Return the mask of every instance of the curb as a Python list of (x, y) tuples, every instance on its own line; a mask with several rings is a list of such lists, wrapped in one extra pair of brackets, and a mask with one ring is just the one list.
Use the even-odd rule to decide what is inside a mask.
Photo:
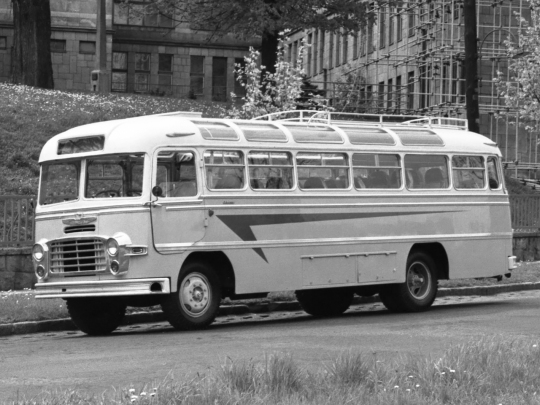
[[(540, 282), (527, 282), (527, 283), (469, 287), (445, 288), (438, 289), (437, 298), (452, 296), (487, 296), (510, 292), (534, 290), (540, 290)], [(0, 324), (0, 336), (4, 336), (35, 333), (66, 331), (78, 330), (77, 328), (69, 318), (53, 320), (21, 322), (10, 324)], [(217, 316), (240, 315), (250, 313), (267, 313), (277, 311), (302, 311), (300, 304), (296, 301), (288, 301), (286, 302), (276, 302), (256, 304), (245, 304), (221, 306)], [(122, 325), (129, 325), (143, 323), (162, 322), (166, 320), (164, 314), (159, 310), (154, 312), (142, 312), (125, 315)], [(380, 302), (378, 296), (370, 297), (354, 297), (352, 305)]]

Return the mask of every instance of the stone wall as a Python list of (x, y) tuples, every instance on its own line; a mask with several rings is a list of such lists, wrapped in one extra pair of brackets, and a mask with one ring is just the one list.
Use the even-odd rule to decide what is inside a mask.
[(36, 281), (31, 258), (31, 247), (22, 247), (18, 248), (0, 248), (0, 291), (15, 290), (21, 290), (25, 288), (33, 288)]

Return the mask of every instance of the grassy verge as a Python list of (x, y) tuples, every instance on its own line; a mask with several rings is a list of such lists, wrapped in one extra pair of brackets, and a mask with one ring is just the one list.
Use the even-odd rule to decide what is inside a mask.
[[(69, 317), (64, 300), (60, 299), (35, 299), (34, 294), (29, 291), (21, 292), (8, 292), (0, 293), (0, 324), (7, 323), (29, 321), (34, 321), (65, 318)], [(493, 279), (484, 279), (480, 280), (468, 279), (453, 280), (440, 282), (440, 288), (456, 287), (479, 286), (531, 282), (536, 282), (540, 281), (540, 262), (533, 263), (520, 263), (519, 267), (513, 271), (511, 278), (504, 278), (500, 283)], [(278, 301), (290, 301), (295, 300), (294, 292), (277, 292), (269, 294), (268, 298), (257, 300), (236, 301), (224, 300), (224, 304), (244, 303), (245, 304), (266, 303)], [(130, 310), (135, 311), (140, 311), (148, 309), (135, 308)]]
[(540, 346), (538, 342), (524, 339), (485, 338), (450, 347), (442, 357), (436, 359), (419, 355), (403, 356), (392, 361), (378, 359), (376, 354), (365, 354), (353, 351), (346, 351), (332, 361), (313, 369), (302, 367), (291, 355), (278, 354), (268, 355), (259, 361), (234, 361), (229, 359), (216, 369), (182, 380), (176, 380), (172, 377), (158, 384), (149, 382), (146, 386), (136, 388), (125, 388), (97, 396), (74, 390), (45, 393), (36, 398), (30, 398), (17, 401), (18, 405), (34, 403), (47, 404), (194, 404), (293, 404), (350, 404), (379, 405), (398, 404), (402, 405), (475, 404), (481, 405), (494, 404), (540, 404)]

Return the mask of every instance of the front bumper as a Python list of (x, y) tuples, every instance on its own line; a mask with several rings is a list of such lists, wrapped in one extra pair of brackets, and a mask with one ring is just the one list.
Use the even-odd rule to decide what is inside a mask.
[(46, 282), (36, 284), (36, 298), (65, 298), (88, 297), (136, 296), (145, 295), (161, 295), (170, 293), (170, 280), (167, 278), (153, 278), (149, 279), (112, 280), (94, 281)]

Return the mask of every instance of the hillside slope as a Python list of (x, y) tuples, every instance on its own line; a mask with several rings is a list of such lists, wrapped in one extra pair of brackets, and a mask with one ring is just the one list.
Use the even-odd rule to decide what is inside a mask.
[(0, 194), (36, 194), (39, 170), (37, 163), (40, 151), (44, 143), (53, 136), (73, 127), (93, 122), (176, 111), (192, 111), (202, 112), (205, 117), (224, 117), (228, 107), (225, 103), (205, 102), (196, 100), (176, 99), (136, 95), (77, 93), (41, 89), (30, 87), (0, 83)]

